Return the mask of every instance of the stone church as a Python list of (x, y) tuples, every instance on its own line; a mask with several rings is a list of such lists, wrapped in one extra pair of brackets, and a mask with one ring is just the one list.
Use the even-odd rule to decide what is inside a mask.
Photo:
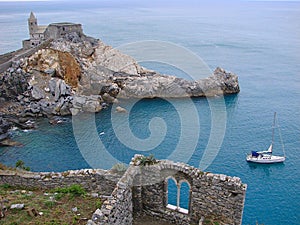
[(80, 37), (83, 33), (83, 32), (81, 24), (77, 24), (65, 22), (59, 23), (52, 23), (46, 26), (44, 26), (38, 25), (37, 19), (33, 13), (32, 11), (29, 18), (28, 19), (28, 24), (30, 39), (24, 40), (23, 41), (23, 49), (27, 49), (35, 47), (39, 45), (45, 41), (49, 39), (57, 39), (69, 33), (76, 32)]

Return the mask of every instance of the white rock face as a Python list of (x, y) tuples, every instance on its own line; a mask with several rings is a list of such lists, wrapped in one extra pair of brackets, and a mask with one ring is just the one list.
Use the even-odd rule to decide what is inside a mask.
[(119, 106), (116, 107), (116, 112), (122, 113), (126, 113), (128, 111), (126, 109)]
[(92, 113), (101, 111), (102, 108), (101, 103), (101, 98), (100, 96), (96, 96), (90, 95), (92, 96), (75, 95), (73, 98), (72, 105), (74, 106), (70, 109), (73, 116), (79, 113), (80, 112), (90, 112)]
[[(3, 90), (3, 96), (11, 96), (10, 99), (17, 99), (24, 109), (23, 116), (30, 116), (61, 115), (76, 114), (83, 111), (92, 112), (97, 112), (111, 103), (116, 103), (118, 98), (153, 98), (157, 97), (170, 98), (213, 96), (226, 94), (239, 93), (238, 77), (218, 67), (210, 77), (196, 81), (189, 81), (174, 76), (162, 75), (154, 71), (148, 70), (140, 66), (135, 59), (105, 44), (101, 41), (84, 35), (80, 36), (71, 33), (62, 38), (50, 42), (48, 47), (38, 51), (27, 58), (14, 62), (12, 67), (8, 69), (5, 75), (10, 79), (4, 79), (4, 81), (14, 81), (14, 83), (6, 82), (0, 85), (0, 89)], [(126, 111), (119, 108), (118, 111), (122, 112)]]
[[(86, 96), (93, 95), (100, 95), (104, 101), (109, 103), (114, 102), (115, 98), (150, 98), (161, 97), (165, 98), (180, 97), (191, 97), (212, 96), (235, 93), (239, 92), (239, 88), (237, 76), (220, 68), (216, 69), (212, 76), (198, 81), (189, 81), (173, 76), (162, 75), (153, 71), (148, 70), (140, 66), (135, 59), (105, 44), (101, 41), (85, 37), (79, 43), (77, 38), (75, 43), (67, 39), (53, 42), (52, 45), (55, 49), (69, 52), (79, 61), (83, 70), (77, 92), (77, 95), (82, 95)], [(92, 55), (83, 54), (83, 52), (88, 52)], [(90, 102), (86, 102), (91, 105), (95, 105)]]
[(97, 48), (96, 48), (93, 56), (94, 56), (95, 63), (113, 71), (118, 72), (122, 72), (127, 73), (133, 75), (139, 75), (141, 71), (141, 68), (135, 60), (131, 57), (122, 53), (118, 50), (104, 44), (103, 42), (99, 41), (99, 44)]

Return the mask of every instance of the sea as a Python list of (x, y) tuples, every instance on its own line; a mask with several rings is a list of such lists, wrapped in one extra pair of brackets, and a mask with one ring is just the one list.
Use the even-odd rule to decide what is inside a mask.
[[(60, 124), (50, 125), (47, 119), (36, 120), (37, 130), (15, 130), (11, 133), (13, 140), (23, 143), (23, 147), (0, 147), (0, 162), (13, 167), (17, 161), (22, 160), (33, 171), (63, 171), (72, 169), (93, 168), (97, 167), (107, 169), (118, 163), (128, 164), (135, 154), (153, 155), (159, 159), (168, 159), (187, 163), (204, 171), (240, 177), (243, 183), (247, 183), (247, 189), (242, 224), (247, 225), (259, 224), (270, 225), (300, 225), (300, 41), (300, 1), (200, 1), (193, 0), (181, 1), (139, 1), (135, 0), (69, 1), (60, 1), (0, 2), (0, 54), (15, 50), (21, 47), (21, 41), (29, 38), (27, 22), (30, 12), (34, 12), (40, 25), (44, 25), (55, 22), (68, 22), (81, 23), (85, 34), (99, 39), (112, 47), (121, 49), (125, 46), (138, 47), (135, 52), (141, 65), (164, 74), (169, 74), (190, 79), (203, 78), (201, 71), (197, 74), (198, 65), (203, 65), (212, 72), (217, 66), (238, 75), (240, 90), (238, 94), (208, 98), (122, 100), (96, 114), (88, 114), (77, 117), (65, 117)], [(280, 155), (286, 154), (286, 161), (280, 164), (260, 165), (246, 163), (245, 155), (253, 150), (266, 150), (272, 142), (272, 128), (274, 112), (278, 113), (274, 134), (273, 154)], [(129, 112), (121, 114), (114, 111), (118, 104)]]

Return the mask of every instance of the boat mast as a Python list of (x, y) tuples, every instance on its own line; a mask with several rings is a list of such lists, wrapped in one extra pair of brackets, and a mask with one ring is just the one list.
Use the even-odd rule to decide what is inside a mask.
[(272, 143), (271, 141), (273, 147), (274, 137), (275, 124), (276, 116), (276, 112), (274, 112), (274, 119), (273, 123), (272, 136)]
[[(282, 145), (282, 149), (284, 154), (284, 157), (286, 157), (285, 149), (283, 141), (281, 132), (279, 124), (277, 118), (276, 119), (276, 120), (278, 128), (280, 140)], [(276, 111), (275, 114), (276, 116)], [(273, 137), (271, 138), (273, 139)], [(273, 140), (271, 141), (273, 142)], [(275, 116), (274, 117), (275, 119)], [(274, 136), (274, 133), (273, 134)]]

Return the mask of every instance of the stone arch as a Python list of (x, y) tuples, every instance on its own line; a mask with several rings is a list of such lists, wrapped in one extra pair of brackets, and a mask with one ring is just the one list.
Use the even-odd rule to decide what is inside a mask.
[[(169, 176), (165, 178), (165, 182), (167, 187), (166, 190), (166, 200), (167, 198), (166, 204), (167, 202), (166, 207), (170, 209), (178, 211), (182, 213), (188, 214), (189, 212), (190, 205), (191, 199), (191, 185), (189, 181), (181, 178), (179, 181), (175, 178), (173, 176)], [(174, 183), (173, 188), (170, 188), (170, 181)], [(183, 191), (182, 193), (183, 189), (185, 189), (185, 195)]]

